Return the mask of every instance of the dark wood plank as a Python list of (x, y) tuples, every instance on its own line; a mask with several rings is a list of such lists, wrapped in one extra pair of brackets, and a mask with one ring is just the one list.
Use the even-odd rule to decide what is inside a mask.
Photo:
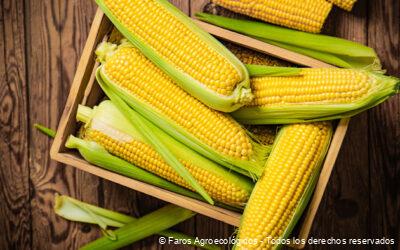
[(29, 131), (27, 105), (28, 107), (25, 54), (25, 48), (24, 46), (26, 37), (24, 23), (24, 6), (22, 1), (0, 1), (0, 106), (0, 197), (1, 201), (0, 208), (0, 227), (2, 232), (0, 236), (0, 249), (29, 249), (31, 242), (31, 226), (30, 221), (31, 217), (29, 199), (30, 198), (29, 189), (28, 137)]
[[(61, 104), (58, 108), (57, 119), (61, 116), (72, 81), (82, 52), (86, 41), (95, 12), (97, 8), (94, 1), (76, 0), (78, 1), (60, 1), (60, 35), (61, 47), (60, 54), (62, 83), (58, 90), (60, 94), (58, 98)], [(69, 195), (89, 203), (97, 204), (103, 193), (102, 186), (102, 180), (85, 172), (76, 170), (70, 170), (76, 172), (67, 179), (73, 189), (69, 190)], [(70, 235), (71, 239), (67, 240), (71, 243), (72, 248), (76, 249), (91, 241), (102, 235), (95, 225), (89, 228), (93, 229), (88, 231), (88, 227), (78, 223), (73, 223), (71, 229)], [(72, 167), (67, 166), (68, 169)]]
[[(235, 234), (235, 227), (226, 224), (221, 222), (202, 215), (198, 215), (196, 219), (196, 236), (200, 239), (215, 239), (220, 240), (229, 239), (229, 237), (233, 237)], [(223, 244), (220, 245), (222, 249), (231, 249), (232, 246), (231, 246)]]
[[(370, 216), (371, 220), (370, 233), (370, 238), (388, 238), (395, 239), (395, 246), (391, 245), (381, 246), (373, 246), (372, 249), (399, 249), (400, 245), (400, 187), (399, 183), (400, 175), (400, 96), (397, 95), (381, 105), (369, 111), (369, 141), (370, 183), (371, 187), (370, 194)], [(400, 76), (400, 66), (399, 62), (400, 54), (400, 19), (399, 15), (400, 11), (400, 5), (398, 0), (387, 0), (377, 1), (369, 0), (369, 7), (370, 10), (368, 18), (368, 43), (375, 48), (389, 74)]]
[[(338, 239), (357, 238), (368, 238), (369, 232), (369, 181), (368, 158), (368, 146), (369, 140), (367, 136), (368, 132), (368, 116), (366, 112), (351, 119), (350, 125), (334, 168), (331, 178), (320, 206), (311, 231), (310, 237), (327, 239), (331, 237)], [(367, 43), (366, 26), (367, 5), (364, 1), (360, 1), (354, 9), (352, 13), (348, 13), (336, 8), (331, 14), (327, 24), (325, 33), (366, 44)], [(309, 245), (306, 249), (326, 249), (327, 245)], [(358, 246), (357, 249), (365, 249), (364, 246)]]
[[(30, 123), (39, 122), (53, 128), (57, 126), (77, 63), (87, 35), (95, 8), (86, 6), (89, 1), (34, 1), (26, 1), (27, 11), (27, 27), (29, 38), (27, 45), (29, 70), (28, 75), (29, 80), (30, 112)], [(97, 231), (89, 231), (79, 223), (70, 223), (56, 216), (53, 211), (53, 201), (55, 192), (65, 194), (90, 202), (97, 203), (97, 191), (99, 183), (98, 179), (88, 174), (84, 174), (71, 168), (49, 160), (49, 151), (51, 140), (34, 130), (31, 135), (30, 151), (31, 167), (31, 178), (33, 186), (32, 208), (33, 218), (32, 222), (33, 234), (33, 240), (32, 249), (49, 249), (53, 248), (70, 249), (76, 249), (84, 243), (100, 235)]]

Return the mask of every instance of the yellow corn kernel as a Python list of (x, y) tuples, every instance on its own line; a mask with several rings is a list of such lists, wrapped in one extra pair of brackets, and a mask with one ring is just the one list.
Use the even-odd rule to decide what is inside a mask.
[[(83, 139), (96, 142), (101, 145), (109, 152), (135, 165), (164, 178), (169, 181), (189, 189), (194, 190), (172, 167), (168, 165), (156, 151), (150, 146), (139, 140), (135, 139), (107, 126), (107, 134), (95, 128), (89, 128), (85, 129), (82, 135)], [(247, 191), (242, 189), (234, 183), (229, 181), (225, 180), (223, 176), (206, 170), (182, 159), (179, 159), (182, 163), (205, 190), (214, 199), (229, 205), (238, 206), (242, 206), (248, 199), (249, 195)]]
[(367, 95), (372, 88), (371, 80), (369, 80), (370, 76), (364, 72), (350, 69), (338, 69), (323, 68), (319, 69), (302, 69), (301, 76), (285, 77), (255, 77), (251, 79), (251, 86), (253, 90), (255, 98), (248, 106), (261, 106), (265, 107), (284, 104), (289, 105), (312, 103), (315, 104), (337, 104), (350, 103)]
[(122, 47), (116, 51), (114, 55), (107, 60), (103, 67), (107, 76), (112, 82), (121, 87), (174, 122), (183, 128), (198, 139), (222, 154), (239, 159), (245, 160), (249, 159), (253, 152), (251, 141), (246, 132), (239, 124), (230, 117), (220, 112), (211, 109), (184, 91), (179, 87), (165, 74), (135, 48), (131, 47)]
[(320, 32), (327, 17), (332, 8), (332, 4), (327, 2), (324, 0), (213, 0), (213, 2), (226, 8), (239, 13), (268, 22), (279, 25), (307, 32), (318, 33)]
[(124, 27), (144, 41), (162, 56), (179, 69), (187, 73), (193, 78), (197, 80), (204, 85), (222, 95), (231, 95), (236, 86), (241, 80), (241, 76), (237, 69), (223, 56), (214, 49), (197, 34), (191, 30), (177, 18), (169, 12), (155, 0), (144, 0), (126, 1), (104, 0), (105, 4)]
[(348, 11), (351, 11), (354, 5), (357, 1), (358, 0), (327, 0), (330, 2), (339, 7)]
[(244, 213), (239, 231), (238, 237), (240, 243), (237, 249), (272, 249), (274, 246), (273, 242), (280, 238), (287, 228), (304, 192), (312, 174), (318, 169), (322, 162), (328, 144), (330, 140), (331, 131), (331, 127), (329, 123), (312, 123), (308, 124), (299, 124), (289, 125), (283, 128), (267, 161), (264, 172), (254, 188)]
[(288, 63), (284, 61), (279, 59), (247, 48), (232, 44), (233, 43), (226, 43), (225, 45), (242, 63), (247, 64), (263, 65), (268, 66), (278, 66), (287, 67), (292, 66)]

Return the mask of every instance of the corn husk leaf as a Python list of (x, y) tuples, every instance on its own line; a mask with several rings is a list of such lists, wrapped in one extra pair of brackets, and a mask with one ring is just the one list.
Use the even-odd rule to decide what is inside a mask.
[(268, 66), (262, 65), (246, 64), (246, 67), (251, 77), (270, 76), (300, 76), (301, 74), (301, 68), (289, 67)]
[(36, 123), (35, 122), (34, 126), (36, 129), (45, 135), (49, 136), (50, 137), (54, 138), (56, 134), (56, 131), (55, 131), (40, 124)]
[[(64, 195), (60, 195), (56, 194), (54, 206), (55, 213), (65, 219), (72, 221), (99, 225), (103, 231), (110, 227), (122, 227), (129, 223), (137, 221), (136, 218), (110, 210), (98, 207), (72, 198)], [(176, 239), (186, 240), (191, 243), (190, 245), (204, 249), (213, 250), (221, 249), (218, 246), (209, 244), (201, 245), (196, 243), (194, 238), (179, 232), (168, 230), (158, 232), (154, 232), (159, 235)], [(117, 241), (117, 238), (113, 239)]]
[(276, 45), (317, 59), (340, 67), (353, 68), (358, 68), (381, 71), (381, 65), (378, 57), (375, 51), (371, 48), (361, 44), (344, 39), (318, 34), (314, 34), (290, 29), (256, 21), (229, 18), (205, 13), (196, 13), (196, 17), (201, 20), (224, 28), (250, 36), (262, 41)]
[(105, 236), (89, 243), (81, 248), (83, 250), (94, 249), (98, 250), (105, 249), (117, 249), (123, 247), (147, 237), (156, 233), (167, 229), (194, 216), (196, 214), (189, 210), (173, 205), (167, 205), (162, 208), (135, 220), (114, 231), (117, 240), (113, 240)]

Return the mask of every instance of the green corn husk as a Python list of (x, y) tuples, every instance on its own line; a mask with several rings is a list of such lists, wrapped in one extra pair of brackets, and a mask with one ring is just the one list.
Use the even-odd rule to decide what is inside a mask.
[(147, 183), (173, 192), (196, 199), (202, 200), (201, 196), (191, 191), (174, 184), (164, 179), (146, 171), (127, 162), (117, 157), (112, 155), (96, 142), (86, 141), (77, 137), (70, 135), (66, 142), (65, 147), (73, 149), (77, 149), (85, 160), (92, 164), (96, 165), (113, 172)]
[(50, 137), (54, 138), (56, 134), (56, 131), (55, 131), (40, 124), (36, 123), (35, 122), (34, 126), (36, 129), (45, 135), (49, 136)]
[(98, 73), (99, 72), (97, 69), (96, 77), (100, 86), (105, 93), (127, 119), (143, 137), (143, 139), (153, 147), (171, 167), (173, 167), (182, 178), (186, 181), (209, 203), (213, 205), (214, 202), (207, 192), (204, 189), (175, 156), (160, 141), (156, 134), (148, 127), (149, 122), (141, 115), (133, 110), (117, 95), (107, 86), (100, 81), (99, 82)]
[[(153, 124), (144, 119), (144, 124), (157, 136), (161, 143), (167, 147), (173, 155), (177, 156), (181, 160), (191, 163), (196, 166), (197, 170), (204, 169), (209, 173), (232, 184), (237, 191), (243, 194), (242, 201), (238, 203), (237, 200), (226, 200), (219, 200), (219, 202), (225, 202), (228, 206), (242, 207), (245, 203), (250, 195), (253, 185), (251, 180), (241, 175), (232, 172), (203, 157), (172, 138)], [(102, 102), (97, 106), (92, 109), (81, 105), (78, 108), (77, 119), (85, 124), (83, 130), (96, 130), (107, 136), (116, 138), (115, 140), (126, 142), (136, 141), (145, 142), (139, 131), (132, 126), (129, 122), (111, 101), (107, 100)], [(223, 189), (221, 185), (221, 193), (230, 189)], [(92, 140), (90, 137), (86, 139), (84, 134), (82, 137), (86, 140)], [(212, 197), (214, 198), (218, 200), (218, 197)], [(138, 167), (143, 167), (139, 165)]]
[(260, 65), (250, 64), (246, 64), (246, 67), (251, 77), (270, 76), (300, 76), (301, 74), (301, 68), (291, 67), (270, 66)]
[[(98, 207), (72, 198), (64, 195), (60, 195), (56, 194), (54, 208), (56, 214), (68, 220), (78, 222), (96, 224), (101, 228), (106, 235), (113, 234), (111, 231), (106, 231), (108, 227), (116, 227), (120, 228), (130, 223), (137, 221), (137, 218), (136, 218), (110, 210)], [(190, 243), (189, 245), (209, 250), (216, 250), (221, 248), (217, 246), (209, 244), (202, 245), (195, 242), (195, 238), (176, 231), (168, 230), (164, 230), (159, 232), (154, 232), (158, 235), (179, 240), (185, 240)], [(115, 235), (111, 235), (110, 239), (115, 239)]]
[[(96, 2), (101, 9), (124, 36), (150, 60), (168, 75), (175, 80), (178, 85), (192, 95), (210, 107), (217, 110), (225, 112), (231, 112), (251, 101), (252, 96), (249, 81), (249, 77), (245, 67), (236, 57), (217, 40), (209, 34), (200, 28), (186, 15), (166, 0), (154, 0), (152, 4), (159, 5), (186, 26), (190, 30), (194, 32), (201, 40), (206, 42), (210, 47), (228, 60), (235, 68), (241, 77), (241, 82), (237, 83), (236, 87), (230, 96), (220, 94), (212, 90), (202, 83), (195, 79), (186, 72), (172, 64), (170, 59), (162, 56), (162, 54), (148, 44), (136, 34), (123, 25), (111, 10), (107, 6), (104, 0), (96, 0)], [(137, 20), (133, 16), (132, 22), (143, 20)], [(196, 44), (187, 44), (187, 46), (196, 46)], [(152, 24), (151, 16), (148, 24)]]
[[(106, 43), (102, 43), (96, 52), (102, 64), (97, 70), (96, 74), (96, 78), (101, 87), (109, 92), (114, 94), (119, 97), (142, 116), (159, 127), (168, 134), (177, 140), (198, 153), (214, 161), (223, 166), (231, 169), (241, 174), (254, 178), (260, 176), (263, 170), (263, 166), (270, 149), (262, 145), (255, 140), (249, 139), (252, 146), (253, 152), (251, 156), (246, 160), (235, 158), (217, 151), (182, 127), (175, 121), (165, 115), (152, 105), (142, 100), (134, 94), (110, 80), (105, 71), (104, 64), (120, 48), (132, 47), (132, 45), (126, 43), (122, 43), (118, 47), (112, 44)], [(272, 69), (263, 69), (264, 74), (271, 73)]]
[[(354, 116), (383, 102), (391, 96), (396, 94), (399, 92), (400, 84), (400, 80), (394, 77), (386, 76), (379, 73), (375, 73), (362, 70), (361, 71), (368, 75), (372, 85), (373, 86), (368, 94), (351, 103), (331, 103), (327, 102), (323, 103), (314, 103), (310, 102), (289, 104), (278, 104), (263, 106), (250, 106), (244, 107), (231, 114), (235, 119), (244, 124), (283, 124), (307, 122), (323, 121), (346, 118)], [(298, 76), (292, 76), (295, 77), (301, 77), (301, 71)], [(284, 78), (280, 79), (284, 82)]]
[(190, 218), (196, 214), (189, 210), (171, 204), (165, 206), (162, 208), (126, 224), (122, 227), (113, 231), (116, 239), (111, 239), (107, 236), (104, 236), (94, 241), (89, 243), (81, 248), (82, 250), (97, 249), (95, 250), (108, 249), (106, 250), (117, 249), (123, 247), (157, 233), (165, 230)]
[(261, 22), (240, 19), (236, 19), (220, 16), (204, 13), (196, 13), (196, 17), (201, 20), (221, 27), (247, 35), (259, 40), (290, 50), (300, 53), (339, 67), (350, 68), (357, 68), (380, 71), (381, 67), (380, 61), (375, 51), (371, 48), (358, 43), (343, 39), (325, 35), (313, 34), (289, 29)]
[[(333, 132), (332, 128), (331, 123), (327, 123), (329, 124), (329, 129), (326, 140), (323, 145), (321, 153), (316, 161), (304, 190), (295, 206), (294, 211), (283, 233), (279, 238), (282, 239), (288, 239), (292, 232), (294, 228), (300, 219), (308, 204), (311, 198), (319, 178), (320, 173), (328, 150), (331, 142)], [(239, 229), (238, 241), (243, 240), (240, 236), (240, 231), (247, 214), (246, 209), (251, 209), (251, 205), (256, 203), (252, 203), (252, 199), (256, 199), (255, 197), (265, 191), (260, 189), (262, 185), (257, 183), (253, 191), (250, 199), (241, 219), (241, 225)], [(280, 142), (281, 137), (283, 136), (285, 132), (288, 127), (294, 125), (287, 125), (280, 129), (272, 147), (271, 155), (274, 151), (274, 150)], [(274, 250), (280, 249), (284, 245), (280, 244), (273, 247)], [(233, 249), (237, 250), (242, 248), (238, 247), (236, 244)], [(269, 171), (267, 166), (265, 171)], [(268, 240), (266, 239), (256, 239), (259, 240)], [(266, 166), (269, 164), (267, 160)], [(261, 178), (259, 182), (263, 181)]]

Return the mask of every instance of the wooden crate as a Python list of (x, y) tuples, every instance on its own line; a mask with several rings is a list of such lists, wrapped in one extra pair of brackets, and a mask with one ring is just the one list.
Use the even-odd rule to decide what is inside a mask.
[[(95, 80), (95, 70), (98, 64), (95, 60), (94, 52), (97, 46), (111, 30), (113, 26), (106, 16), (99, 9), (96, 14), (80, 60), (60, 123), (50, 153), (52, 159), (77, 168), (100, 177), (160, 199), (180, 206), (234, 226), (239, 226), (241, 214), (221, 208), (156, 187), (109, 171), (86, 162), (75, 150), (67, 149), (64, 145), (69, 135), (76, 134), (77, 126), (75, 119), (78, 104), (95, 106), (104, 95)], [(314, 193), (307, 210), (298, 226), (298, 239), (307, 239), (316, 213), (328, 181), (337, 156), (347, 130), (349, 119), (343, 119), (338, 123)], [(280, 58), (298, 64), (313, 67), (333, 67), (320, 61), (255, 40), (251, 38), (198, 21), (196, 21), (199, 25), (212, 34), (218, 37)], [(201, 8), (208, 1), (199, 1), (197, 7)], [(304, 248), (303, 244), (291, 245), (296, 248)]]

